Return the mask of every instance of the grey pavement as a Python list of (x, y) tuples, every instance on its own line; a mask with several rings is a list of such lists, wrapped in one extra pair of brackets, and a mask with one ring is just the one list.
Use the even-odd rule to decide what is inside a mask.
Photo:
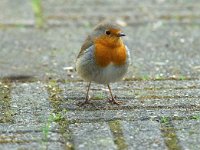
[[(144, 150), (148, 149), (188, 150), (200, 150), (200, 145), (200, 63), (200, 2), (193, 0), (116, 0), (103, 1), (99, 0), (70, 1), (62, 0), (34, 0), (30, 1), (22, 0), (13, 1), (9, 0), (1, 0), (0, 5), (0, 120), (0, 150), (25, 149), (50, 149), (54, 150), (75, 149), (100, 149), (123, 149)], [(122, 103), (120, 106), (108, 104), (108, 89), (103, 85), (92, 84), (90, 93), (91, 105), (80, 106), (85, 97), (87, 83), (80, 79), (74, 69), (76, 57), (84, 39), (96, 24), (104, 19), (120, 24), (127, 35), (124, 39), (130, 49), (132, 61), (127, 74), (122, 81), (111, 85), (113, 92)]]

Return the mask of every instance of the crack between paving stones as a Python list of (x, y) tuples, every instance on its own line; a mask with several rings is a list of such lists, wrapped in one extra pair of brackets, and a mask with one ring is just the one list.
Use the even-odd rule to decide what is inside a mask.
[(0, 80), (0, 101), (1, 99), (0, 103), (2, 108), (2, 110), (0, 110), (0, 111), (4, 113), (2, 114), (4, 115), (0, 116), (0, 123), (12, 123), (13, 121), (13, 113), (11, 109), (11, 83), (9, 82), (1, 82)]
[(110, 121), (108, 122), (109, 126), (114, 138), (114, 142), (117, 146), (118, 150), (125, 150), (129, 147), (128, 146), (125, 140), (122, 129), (121, 125), (120, 120), (112, 120), (114, 121)]
[(62, 118), (63, 113), (67, 113), (67, 110), (64, 111), (61, 107), (60, 109), (61, 103), (61, 99), (63, 99), (60, 95), (60, 94), (62, 91), (59, 86), (57, 82), (54, 80), (50, 80), (48, 83), (47, 88), (49, 96), (49, 100), (54, 110), (52, 112), (61, 117), (56, 121), (59, 125), (59, 129), (61, 134), (65, 141), (64, 140), (65, 146), (65, 148), (69, 150), (73, 150), (74, 149), (74, 145), (71, 132), (70, 133), (69, 127), (69, 123), (67, 119), (63, 117)]
[[(162, 116), (160, 115), (152, 118), (151, 116), (144, 116), (140, 118), (127, 117), (125, 118), (120, 117), (116, 117), (109, 119), (102, 118), (94, 119), (83, 119), (85, 120), (78, 119), (74, 119), (68, 120), (69, 125), (70, 124), (81, 123), (96, 123), (105, 122), (106, 119), (106, 122), (113, 122), (117, 120), (118, 121), (145, 121), (149, 120), (154, 121), (161, 122), (160, 119)], [(186, 116), (182, 117), (184, 116), (178, 116), (168, 117), (168, 116), (165, 118), (170, 118), (168, 119), (176, 121), (179, 120), (184, 120), (188, 121), (191, 120), (195, 120), (199, 119), (194, 117), (200, 117), (200, 112), (199, 115), (194, 115)]]
[[(49, 143), (53, 142), (57, 143), (58, 142), (64, 144), (66, 144), (62, 141), (58, 140), (51, 140), (47, 139), (49, 140), (47, 141), (43, 139), (35, 140), (18, 140), (10, 139), (6, 140), (6, 139), (0, 137), (0, 144), (9, 144), (10, 143), (15, 144), (13, 143), (22, 144), (32, 143), (35, 142), (35, 143), (42, 142)], [(9, 138), (11, 138), (10, 136)], [(15, 138), (14, 136), (13, 138)]]
[[(32, 133), (40, 133), (43, 131), (39, 130), (24, 130), (26, 131), (20, 130), (17, 130), (13, 131), (1, 131), (0, 133), (3, 134), (19, 134)], [(49, 132), (52, 133), (58, 133), (58, 134), (61, 132), (55, 131), (50, 130)]]
[(168, 149), (169, 150), (181, 150), (182, 148), (180, 144), (178, 143), (180, 143), (178, 138), (176, 134), (176, 131), (171, 121), (173, 121), (168, 117), (161, 117), (160, 120), (161, 128), (161, 132), (164, 139), (164, 141)]
[(195, 111), (199, 111), (200, 110), (200, 106), (192, 105), (179, 105), (175, 106), (123, 106), (112, 108), (99, 107), (97, 108), (76, 108), (72, 109), (68, 108), (67, 107), (68, 111), (90, 111), (105, 110), (131, 110), (129, 111), (133, 110), (138, 109), (136, 110), (141, 109), (155, 110), (162, 109), (168, 109), (172, 110), (183, 109)]

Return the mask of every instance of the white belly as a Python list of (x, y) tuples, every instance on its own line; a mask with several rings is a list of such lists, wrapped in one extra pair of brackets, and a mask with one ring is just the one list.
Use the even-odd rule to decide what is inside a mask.
[(76, 69), (79, 75), (85, 80), (90, 82), (91, 81), (102, 84), (109, 84), (109, 83), (118, 81), (123, 78), (128, 69), (129, 61), (129, 53), (127, 48), (127, 59), (124, 65), (115, 65), (112, 63), (111, 63), (106, 67), (101, 67), (97, 65), (95, 60), (94, 57), (94, 51), (93, 47), (90, 47), (85, 53), (84, 55), (77, 59), (76, 65)]
[(97, 73), (95, 73), (95, 76), (92, 76), (92, 80), (97, 83), (103, 84), (107, 84), (113, 82), (115, 82), (121, 80), (127, 71), (128, 66), (126, 65), (119, 66), (113, 65), (112, 63), (108, 65), (108, 66), (97, 71)]

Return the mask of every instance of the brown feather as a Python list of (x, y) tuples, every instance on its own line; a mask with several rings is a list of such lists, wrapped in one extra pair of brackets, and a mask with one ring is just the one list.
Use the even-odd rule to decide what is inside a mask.
[(79, 53), (77, 57), (78, 58), (82, 55), (84, 54), (85, 50), (89, 48), (89, 47), (93, 45), (93, 42), (90, 36), (88, 36), (84, 42)]

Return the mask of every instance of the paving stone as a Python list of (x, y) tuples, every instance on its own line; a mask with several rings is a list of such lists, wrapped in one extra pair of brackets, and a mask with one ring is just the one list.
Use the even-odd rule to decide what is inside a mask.
[[(98, 22), (99, 20), (106, 19), (111, 20), (109, 19), (120, 20), (118, 19), (124, 20), (129, 23), (133, 22), (137, 24), (139, 22), (143, 22), (155, 20), (175, 20), (178, 22), (185, 20), (188, 22), (197, 18), (191, 16), (200, 16), (199, 6), (200, 7), (199, 3), (192, 1), (189, 2), (185, 0), (170, 1), (162, 0), (164, 1), (157, 0), (145, 1), (141, 1), (133, 0), (135, 1), (127, 0), (122, 1), (120, 0), (116, 1), (112, 0), (102, 2), (102, 1), (98, 0), (92, 1), (94, 0), (88, 0), (83, 2), (79, 1), (76, 2), (61, 0), (58, 1), (48, 0), (48, 3), (43, 2), (44, 14), (50, 24), (69, 24), (74, 21), (79, 22), (86, 25), (90, 25), (90, 23)], [(83, 12), (85, 13), (78, 13)]]
[(160, 150), (164, 150), (168, 148), (166, 147), (160, 131), (160, 126), (158, 122), (151, 121), (147, 120), (149, 121), (132, 121), (134, 122), (126, 121), (122, 121), (122, 127), (125, 139), (128, 144), (128, 149), (133, 150), (135, 149), (140, 150), (146, 149), (151, 150), (157, 149)]
[(198, 120), (187, 120), (183, 121), (183, 120), (181, 121), (173, 121), (173, 124), (176, 130), (176, 133), (178, 137), (180, 143), (183, 149), (188, 150), (186, 149), (199, 150), (200, 148), (200, 144), (199, 146), (200, 140), (200, 121)]
[(108, 98), (110, 95), (106, 87), (101, 85), (93, 85), (90, 92), (91, 100), (92, 105), (88, 105), (88, 107), (79, 107), (79, 103), (84, 101), (85, 97), (86, 84), (76, 83), (72, 83), (60, 84), (60, 87), (63, 91), (60, 96), (62, 99), (61, 107), (70, 110), (85, 110), (83, 109), (92, 110), (100, 110), (105, 109), (103, 110), (118, 109), (127, 109), (142, 108), (146, 107), (151, 108), (170, 108), (174, 109), (179, 108), (198, 109), (200, 106), (199, 96), (200, 98), (199, 80), (193, 81), (157, 81), (127, 82), (118, 83), (113, 85), (113, 93), (117, 95), (117, 100), (119, 100), (123, 103), (120, 106), (114, 105), (108, 103)]
[[(175, 25), (163, 24), (158, 28), (154, 29), (153, 24), (148, 24), (145, 29), (141, 26), (135, 27), (130, 30), (127, 28), (125, 28), (125, 33), (127, 32), (129, 37), (128, 41), (130, 41), (130, 47), (131, 51), (132, 65), (130, 66), (129, 73), (137, 77), (154, 77), (159, 76), (157, 77), (165, 78), (166, 76), (170, 77), (174, 76), (178, 78), (185, 77), (194, 77), (192, 78), (198, 77), (199, 72), (198, 68), (199, 64), (199, 59), (197, 55), (198, 54), (197, 50), (198, 44), (197, 44), (199, 28), (190, 26), (179, 25), (179, 26)], [(191, 37), (187, 36), (193, 34)], [(165, 38), (162, 36), (165, 35)]]
[[(129, 81), (123, 80), (125, 81), (116, 82), (111, 84), (113, 90), (120, 90), (124, 89), (127, 90), (131, 88), (138, 90), (141, 89), (141, 90), (144, 89), (156, 89), (173, 89), (171, 88), (178, 89), (185, 89), (200, 88), (200, 83), (198, 79), (194, 80), (141, 80)], [(86, 88), (85, 87), (88, 85), (88, 82), (83, 82), (85, 81), (80, 82), (79, 81), (75, 82), (66, 82), (67, 85), (66, 86), (62, 83), (59, 85), (69, 90)], [(92, 82), (91, 89), (95, 90), (99, 90), (105, 88), (105, 89), (107, 88), (105, 85), (93, 83)]]
[(0, 149), (5, 150), (17, 150), (21, 149), (32, 150), (39, 150), (44, 149), (53, 150), (57, 149), (55, 150), (60, 150), (64, 149), (62, 144), (54, 142), (45, 143), (43, 144), (42, 142), (42, 144), (35, 142), (31, 142), (33, 143), (21, 143), (23, 144), (19, 143), (6, 144), (2, 144), (0, 145)]
[(72, 132), (73, 137), (75, 146), (75, 149), (88, 150), (98, 149), (96, 150), (104, 149), (108, 149), (112, 150), (113, 149), (117, 149), (116, 145), (114, 143), (112, 135), (108, 125), (104, 122), (100, 123), (89, 123), (73, 124), (69, 126), (69, 127)]
[(50, 132), (59, 132), (58, 127), (58, 125), (54, 122), (49, 122), (46, 120), (42, 120), (44, 121), (39, 124), (35, 125), (36, 124), (27, 123), (26, 125), (22, 124), (14, 124), (6, 123), (0, 124), (0, 132), (3, 133), (16, 133), (20, 132), (18, 133), (34, 132), (45, 132), (43, 131), (47, 132), (44, 130), (48, 130)]
[[(138, 94), (136, 90), (135, 93), (137, 93), (137, 98), (141, 98), (143, 97), (148, 99), (149, 96), (151, 98), (152, 95), (152, 98), (156, 97), (156, 96), (161, 99), (165, 99), (165, 97), (168, 98), (166, 97), (173, 98), (182, 98), (186, 97), (187, 99), (187, 97), (198, 98), (200, 93), (200, 89), (189, 89), (191, 90), (185, 89), (177, 90), (171, 89), (167, 89), (169, 90), (155, 90), (151, 91), (153, 90), (139, 91)], [(129, 95), (131, 95), (130, 93)]]
[[(11, 76), (18, 76), (22, 75), (27, 76), (36, 76), (41, 78), (50, 77), (56, 77), (64, 79), (72, 79), (73, 77), (77, 78), (77, 74), (69, 72), (64, 69), (67, 67), (74, 67), (74, 63), (82, 42), (88, 33), (92, 30), (93, 26), (83, 25), (77, 27), (78, 22), (71, 21), (72, 25), (56, 28), (56, 27), (45, 30), (38, 30), (30, 28), (22, 28), (24, 27), (4, 30), (0, 30), (0, 35), (2, 38), (0, 44), (1, 50), (0, 57), (1, 61), (0, 68), (0, 77)], [(168, 77), (199, 77), (199, 69), (200, 59), (198, 54), (199, 42), (199, 28), (198, 24), (175, 24), (161, 20), (138, 25), (133, 25), (129, 24), (124, 29), (128, 36), (125, 38), (131, 50), (132, 65), (130, 67), (127, 77), (159, 77), (163, 78)], [(127, 6), (123, 4), (129, 3), (131, 8), (135, 7), (138, 9), (126, 9), (132, 15), (136, 12), (143, 16), (152, 12), (152, 16), (147, 16), (151, 18), (156, 18), (156, 14), (154, 14), (152, 10), (156, 10), (160, 14), (165, 16), (165, 13), (173, 13), (175, 20), (191, 19), (193, 23), (196, 15), (198, 16), (200, 4), (192, 1), (179, 0), (177, 1), (147, 1), (143, 2), (133, 1), (119, 1), (119, 4), (115, 4), (111, 9), (118, 9), (115, 7), (119, 7)], [(85, 2), (76, 2), (76, 4), (62, 0), (56, 1), (48, 0), (48, 2), (43, 3), (44, 7), (44, 13), (48, 16), (55, 15), (62, 16), (62, 12), (66, 16), (77, 11), (78, 8), (83, 6), (84, 12), (89, 11), (88, 4), (89, 2), (92, 6), (89, 8), (94, 8), (96, 14), (96, 5), (103, 6), (107, 4), (113, 4), (113, 0), (105, 2), (89, 0)], [(29, 16), (26, 9), (31, 10), (25, 7), (31, 7), (31, 4), (22, 0), (16, 3), (12, 3), (13, 6), (18, 6), (15, 8), (23, 8), (26, 13), (25, 14)], [(8, 1), (3, 0), (0, 6), (4, 8), (12, 4)], [(109, 13), (104, 10), (111, 6), (101, 7), (102, 12)], [(177, 19), (179, 15), (187, 16), (182, 19)], [(4, 12), (11, 10), (14, 11), (17, 9), (7, 9)], [(120, 11), (116, 11), (116, 13), (121, 13)], [(62, 18), (60, 22), (65, 21)], [(20, 4), (24, 2), (24, 6)], [(68, 18), (66, 22), (70, 22)], [(162, 38), (164, 34), (166, 38)], [(10, 13), (13, 14), (20, 14), (18, 13)]]
[(143, 90), (148, 89), (156, 90), (163, 89), (193, 89), (198, 89), (200, 88), (200, 84), (199, 80), (152, 80), (148, 81), (135, 81), (123, 82), (119, 87), (119, 83), (112, 84), (112, 87), (118, 89), (123, 89), (127, 90), (131, 88), (134, 89), (139, 89)]
[[(84, 39), (83, 30), (79, 29), (71, 28), (72, 29), (64, 28), (54, 28), (46, 31), (44, 30), (40, 30), (29, 28), (19, 28), (18, 30), (11, 28), (6, 30), (0, 30), (1, 41), (0, 44), (1, 49), (0, 52), (0, 63), (1, 61), (0, 68), (0, 77), (19, 76), (31, 76), (36, 77), (40, 79), (51, 77), (59, 77), (64, 79), (71, 78), (69, 70), (65, 70), (65, 67), (70, 67), (74, 62), (80, 48), (81, 43)], [(80, 35), (82, 33), (78, 39), (77, 37), (77, 31)], [(68, 42), (65, 41), (70, 41), (70, 45)]]
[(198, 110), (188, 109), (176, 108), (175, 110), (171, 109), (158, 109), (152, 110), (154, 109), (150, 110), (150, 109), (146, 111), (147, 116), (152, 119), (155, 119), (165, 117), (177, 119), (183, 120), (181, 119), (189, 119), (193, 117), (194, 116), (199, 116), (200, 112), (198, 108)]
[(11, 109), (15, 115), (13, 117), (15, 121), (15, 123), (20, 124), (27, 126), (27, 124), (30, 125), (38, 125), (46, 122), (51, 112), (51, 108), (50, 104), (48, 100), (48, 95), (47, 91), (45, 87), (42, 83), (38, 82), (39, 83), (23, 83), (14, 85), (11, 94)]
[(18, 149), (22, 148), (27, 149), (40, 149), (48, 145), (52, 147), (50, 149), (56, 148), (57, 149), (63, 149), (64, 145), (62, 144), (63, 140), (62, 136), (59, 133), (58, 126), (53, 120), (49, 120), (51, 112), (51, 108), (50, 104), (48, 100), (48, 94), (46, 89), (44, 85), (40, 82), (33, 83), (17, 83), (12, 85), (11, 98), (10, 106), (13, 114), (13, 122), (11, 123), (0, 124), (0, 140), (2, 144), (0, 144), (0, 149)]
[(18, 24), (33, 25), (34, 23), (34, 15), (32, 10), (31, 1), (23, 0), (14, 0), (16, 1), (10, 0), (1, 0), (0, 5), (0, 11), (1, 9), (0, 18), (0, 24)]
[(65, 114), (65, 118), (69, 121), (74, 122), (82, 122), (99, 121), (107, 121), (117, 119), (122, 119), (120, 118), (127, 119), (146, 119), (148, 118), (146, 112), (146, 110), (140, 110), (136, 109), (132, 111), (120, 110), (106, 110), (108, 111), (103, 110), (89, 111), (91, 110), (77, 111), (69, 111)]
[[(145, 80), (142, 80), (138, 81), (123, 81), (112, 83), (111, 86), (113, 90), (132, 90), (130, 89), (137, 90), (158, 90), (181, 89), (200, 89), (200, 81), (198, 80)], [(63, 83), (59, 83), (60, 87), (64, 92), (76, 90), (86, 91), (85, 87), (86, 88), (88, 84), (88, 82), (68, 82), (64, 84)], [(102, 90), (106, 90), (107, 88), (107, 86), (99, 84), (92, 83), (91, 86), (91, 90), (97, 91)]]
[[(117, 149), (116, 142), (106, 122), (118, 119), (122, 126), (124, 137), (130, 149), (167, 149), (161, 134), (159, 122), (161, 118), (165, 117), (170, 118), (175, 129), (179, 142), (183, 149), (199, 149), (198, 145), (199, 141), (199, 132), (200, 83), (198, 79), (200, 70), (199, 40), (200, 26), (200, 3), (195, 0), (143, 0), (145, 1), (131, 0), (118, 1), (110, 0), (106, 1), (96, 0), (74, 1), (56, 0), (58, 1), (48, 0), (42, 1), (43, 14), (46, 22), (44, 29), (36, 29), (31, 27), (34, 23), (34, 15), (31, 6), (31, 1), (19, 0), (14, 2), (10, 0), (1, 0), (0, 7), (2, 11), (0, 15), (0, 34), (1, 39), (0, 46), (0, 78), (5, 77), (15, 79), (34, 77), (41, 80), (48, 78), (59, 79), (68, 79), (70, 82), (64, 84), (60, 82), (60, 87), (63, 91), (60, 95), (59, 107), (62, 111), (64, 119), (68, 123), (76, 149)], [(124, 25), (124, 32), (128, 35), (124, 38), (130, 49), (132, 61), (128, 73), (125, 78), (129, 82), (112, 83), (113, 94), (117, 94), (118, 99), (124, 102), (121, 106), (109, 105), (107, 101), (108, 92), (106, 86), (94, 84), (91, 89), (92, 104), (80, 107), (78, 104), (83, 101), (85, 97), (86, 83), (70, 81), (80, 79), (73, 69), (68, 69), (68, 67), (74, 67), (77, 54), (84, 39), (96, 23), (105, 19), (116, 21)], [(0, 149), (66, 149), (65, 144), (65, 140), (59, 132), (59, 127), (57, 123), (48, 120), (52, 110), (51, 106), (48, 100), (48, 94), (44, 83), (38, 82), (33, 83), (13, 83), (11, 91), (11, 99), (4, 105), (0, 105), (0, 117), (5, 118), (4, 111), (6, 107), (12, 114), (8, 120), (0, 122)], [(148, 80), (152, 78), (162, 79), (181, 79), (182, 81), (171, 80), (161, 81), (130, 81), (133, 79), (144, 79)], [(18, 26), (6, 26), (14, 24)], [(198, 80), (187, 80), (188, 78)]]
[(95, 111), (89, 110), (85, 110), (81, 111), (77, 110), (73, 111), (69, 111), (63, 116), (70, 122), (82, 122), (101, 121), (108, 121), (117, 119), (121, 120), (149, 120), (147, 119), (157, 120), (161, 117), (181, 118), (189, 118), (200, 114), (200, 111), (198, 110), (194, 110), (178, 108), (174, 109), (161, 109), (157, 108), (153, 109), (148, 109), (144, 107), (143, 109), (123, 110), (98, 110), (93, 110)]
[(110, 110), (123, 109), (127, 110), (138, 109), (142, 109), (146, 107), (146, 108), (151, 109), (177, 109), (181, 108), (194, 110), (198, 110), (200, 106), (199, 105), (199, 99), (188, 98), (176, 99), (171, 98), (169, 99), (154, 99), (136, 100), (130, 100), (119, 99), (120, 103), (121, 102), (123, 103), (119, 106), (113, 105), (108, 103), (106, 99), (100, 100), (91, 100), (91, 104), (86, 106), (80, 107), (80, 103), (84, 101), (82, 100), (68, 100), (61, 105), (61, 108), (73, 111), (78, 110), (94, 110), (92, 111), (99, 110)]
[(21, 143), (32, 142), (36, 142), (40, 143), (45, 142), (46, 139), (47, 141), (48, 142), (61, 142), (62, 140), (62, 139), (59, 134), (55, 133), (49, 133), (48, 137), (44, 137), (46, 136), (41, 132), (26, 132), (22, 133), (16, 132), (12, 132), (14, 133), (2, 133), (0, 136), (1, 143), (6, 144), (8, 144), (12, 142), (13, 143)]
[[(71, 67), (75, 68), (75, 61), (81, 45), (88, 32), (92, 30), (92, 28), (86, 28), (83, 26), (79, 27), (75, 27), (57, 28), (53, 28), (46, 31), (44, 30), (38, 30), (30, 28), (21, 28), (18, 30), (10, 29), (4, 30), (0, 30), (0, 35), (2, 39), (0, 43), (1, 50), (0, 55), (1, 60), (0, 69), (1, 67), (0, 75), (1, 77), (12, 76), (18, 76), (22, 75), (27, 76), (34, 76), (42, 79), (50, 77), (62, 79), (68, 79), (73, 80), (80, 79), (77, 74), (72, 68), (72, 72), (65, 67)], [(151, 78), (169, 78), (173, 77), (180, 78), (199, 78), (199, 69), (200, 59), (198, 53), (198, 43), (200, 28), (197, 26), (183, 26), (167, 24), (163, 24), (154, 30), (154, 24), (147, 24), (135, 27), (131, 26), (126, 26), (125, 31), (129, 35), (125, 39), (127, 42), (131, 51), (132, 64), (131, 64), (126, 78), (140, 78), (144, 77)], [(162, 38), (164, 34), (167, 38)]]

